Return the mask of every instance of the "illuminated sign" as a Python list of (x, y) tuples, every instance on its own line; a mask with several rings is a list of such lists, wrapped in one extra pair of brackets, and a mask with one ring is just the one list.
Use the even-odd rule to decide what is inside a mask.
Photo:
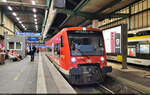
[(89, 31), (83, 30), (85, 31), (80, 30), (76, 30), (75, 33), (94, 33), (94, 31)]
[(109, 29), (104, 30), (103, 33), (105, 44), (106, 49), (106, 53), (120, 54), (121, 52), (121, 26), (116, 26), (118, 27), (114, 27)]
[(23, 32), (16, 32), (16, 35), (22, 35), (35, 36), (40, 36), (42, 34), (40, 33), (35, 33)]
[(29, 37), (28, 40), (31, 41), (38, 41), (38, 37)]

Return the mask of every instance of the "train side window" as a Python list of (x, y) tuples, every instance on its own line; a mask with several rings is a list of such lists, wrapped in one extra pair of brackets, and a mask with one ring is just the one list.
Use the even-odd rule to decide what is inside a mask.
[(54, 45), (54, 54), (59, 57), (60, 57), (60, 43), (58, 43)]
[(61, 47), (64, 47), (63, 43), (63, 39), (61, 35)]

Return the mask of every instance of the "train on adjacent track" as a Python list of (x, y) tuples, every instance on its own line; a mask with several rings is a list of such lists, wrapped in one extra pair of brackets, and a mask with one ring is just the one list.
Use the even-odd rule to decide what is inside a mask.
[(112, 72), (112, 68), (111, 66), (107, 66), (106, 55), (105, 47), (104, 42), (102, 31), (98, 29), (93, 28), (77, 27), (71, 27), (69, 28), (65, 28), (63, 29), (53, 37), (45, 43), (46, 47), (47, 55), (53, 62), (60, 72), (65, 75), (70, 84), (80, 85), (87, 84), (92, 84), (102, 82), (104, 81), (105, 76), (108, 72)]
[[(140, 33), (140, 32), (135, 35), (133, 35), (130, 37), (128, 37), (128, 52), (127, 59), (127, 63), (139, 65), (148, 66), (146, 67), (150, 66), (150, 31), (144, 31), (146, 32), (142, 32)], [(117, 56), (107, 56), (107, 60), (110, 60), (117, 61)], [(140, 34), (142, 33), (143, 33), (145, 34)]]

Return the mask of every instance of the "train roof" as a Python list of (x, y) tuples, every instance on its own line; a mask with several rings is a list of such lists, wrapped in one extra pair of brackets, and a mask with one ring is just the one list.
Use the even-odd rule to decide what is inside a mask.
[(70, 27), (66, 28), (63, 28), (68, 31), (71, 30), (69, 31), (74, 30), (83, 30), (83, 29), (96, 31), (102, 31), (100, 29), (87, 27)]
[(128, 40), (132, 40), (139, 39), (150, 38), (150, 35), (145, 35), (143, 36), (138, 36), (132, 37), (128, 37)]
[(146, 35), (144, 36), (138, 36), (132, 37), (128, 37), (128, 42), (133, 42), (146, 41), (150, 41), (150, 35)]

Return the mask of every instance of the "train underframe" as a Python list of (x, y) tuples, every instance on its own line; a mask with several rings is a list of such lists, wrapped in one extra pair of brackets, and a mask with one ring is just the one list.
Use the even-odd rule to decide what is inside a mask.
[(68, 79), (70, 83), (71, 84), (76, 85), (80, 85), (91, 84), (103, 82), (105, 77), (106, 73), (111, 72), (112, 72), (112, 67), (110, 66), (103, 66), (102, 70), (99, 65), (100, 64), (78, 64), (78, 68), (73, 68), (69, 70), (69, 74)]

